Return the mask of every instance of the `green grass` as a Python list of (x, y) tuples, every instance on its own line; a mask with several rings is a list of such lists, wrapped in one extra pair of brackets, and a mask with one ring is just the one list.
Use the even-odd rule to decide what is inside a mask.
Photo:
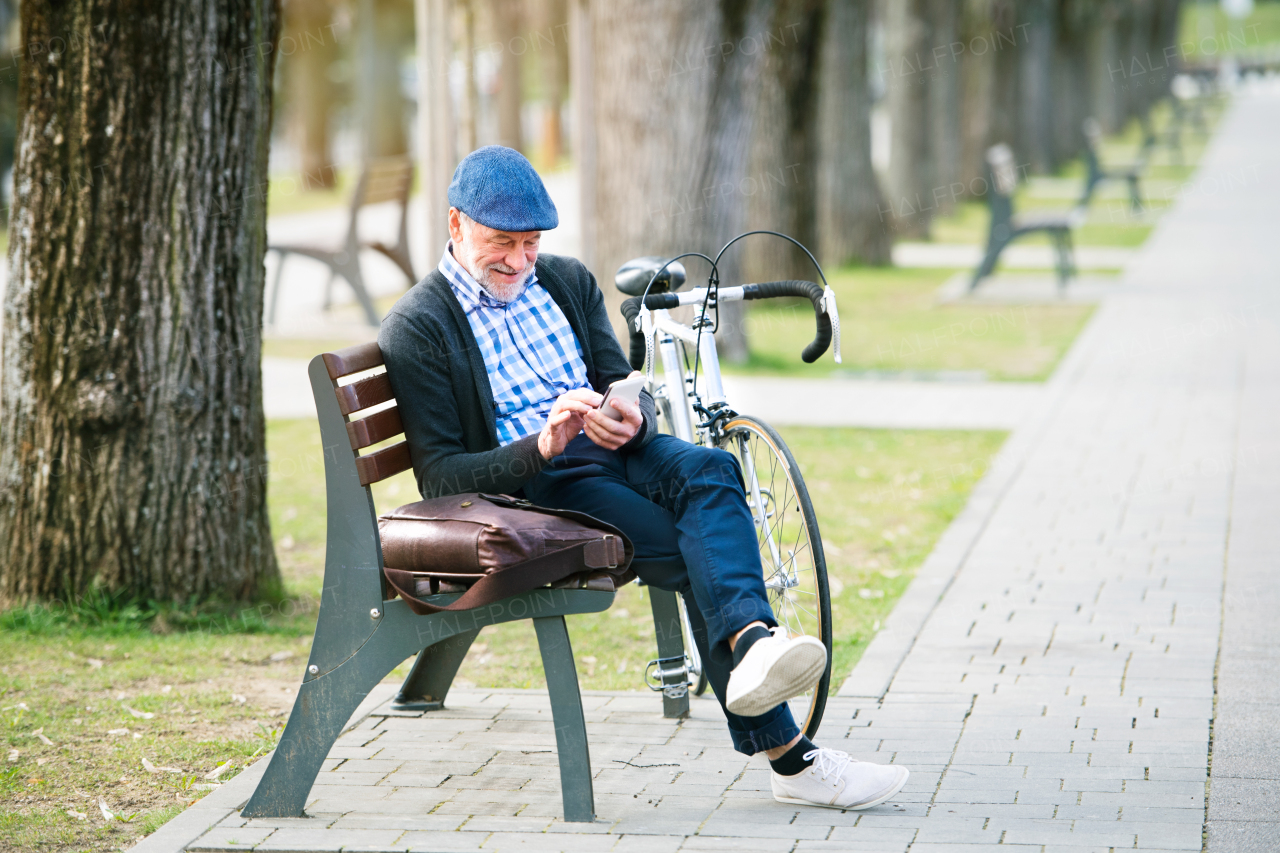
[[(1091, 314), (1091, 306), (1078, 304), (1000, 305), (936, 304), (936, 291), (956, 271), (936, 269), (863, 268), (841, 270), (828, 276), (837, 296), (842, 329), (843, 371), (982, 370), (995, 380), (1038, 380), (1047, 377)], [(813, 365), (803, 365), (798, 355), (814, 335), (813, 313), (807, 302), (772, 300), (754, 304), (746, 322), (751, 356), (745, 365), (725, 366), (725, 372), (819, 377), (831, 375), (836, 367), (828, 354)]]
[(1280, 2), (1257, 2), (1249, 16), (1241, 20), (1228, 18), (1217, 3), (1187, 3), (1182, 6), (1178, 38), (1180, 55), (1190, 62), (1208, 61), (1225, 54), (1243, 54), (1280, 44)]
[[(309, 421), (273, 421), (268, 424), (270, 512), (289, 598), (255, 608), (165, 609), (86, 603), (73, 608), (32, 607), (0, 614), (0, 732), (6, 757), (0, 765), (0, 849), (39, 849), (53, 853), (118, 850), (159, 826), (204, 793), (202, 777), (225, 761), (236, 763), (219, 781), (225, 781), (274, 744), (308, 655), (323, 567), (324, 539), (323, 471), (317, 427)], [(836, 685), (846, 676), (997, 450), (1004, 435), (992, 432), (935, 432), (797, 428), (782, 430), (808, 482), (816, 504), (832, 582)], [(584, 689), (640, 690), (643, 664), (654, 656), (653, 626), (643, 588), (626, 586), (609, 612), (569, 619)], [(527, 623), (487, 628), (465, 661), (458, 683), (498, 687), (536, 687), (544, 684), (534, 633)], [(407, 472), (375, 487), (376, 506), (382, 512), (418, 498)], [(149, 773), (141, 760), (182, 771)], [(98, 805), (101, 798), (116, 818), (107, 821)]]

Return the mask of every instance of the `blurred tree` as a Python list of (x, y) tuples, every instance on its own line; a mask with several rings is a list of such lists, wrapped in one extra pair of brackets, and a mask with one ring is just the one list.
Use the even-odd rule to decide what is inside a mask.
[(490, 0), (490, 7), (494, 38), (500, 45), (499, 85), (496, 101), (498, 125), (498, 143), (523, 152), (522, 110), (523, 94), (522, 55), (528, 51), (528, 41), (526, 37), (524, 0)]
[(1055, 109), (1052, 94), (1052, 71), (1054, 55), (1057, 0), (1023, 0), (1019, 5), (1021, 22), (1027, 25), (1021, 29), (1021, 43), (1019, 47), (1019, 135), (1016, 150), (1020, 159), (1029, 162), (1031, 169), (1042, 174), (1056, 167), (1053, 114)]
[(536, 0), (536, 32), (533, 36), (541, 69), (541, 88), (543, 96), (543, 131), (541, 161), (543, 170), (552, 170), (558, 165), (563, 152), (563, 131), (561, 115), (568, 83), (568, 0)]
[(887, 68), (884, 72), (891, 129), (891, 147), (887, 192), (889, 205), (892, 209), (897, 233), (902, 237), (927, 238), (935, 205), (933, 198), (935, 175), (930, 143), (928, 68), (932, 55), (929, 20), (929, 0), (883, 0)]
[(331, 0), (287, 0), (284, 4), (284, 28), (281, 43), (289, 116), (289, 133), (300, 154), (304, 189), (331, 188), (337, 180), (331, 148), (330, 121), (333, 93), (329, 75), (330, 68), (337, 55), (337, 44), (333, 26), (333, 8)]
[(42, 56), (21, 66), (19, 147), (9, 280), (5, 297), (0, 427), (0, 601), (78, 597), (92, 585), (158, 600), (253, 596), (279, 582), (266, 509), (266, 462), (260, 364), (268, 145), (280, 8), (273, 0), (155, 0), (144, 14), (124, 14), (109, 0), (22, 3), (22, 43)]
[(409, 150), (406, 124), (409, 111), (401, 86), (400, 63), (413, 42), (413, 0), (355, 0), (359, 5), (359, 45), (358, 80), (364, 137), (364, 156), (373, 158), (403, 155)]
[(461, 145), (463, 157), (478, 147), (479, 98), (476, 79), (476, 15), (475, 4), (477, 0), (458, 0), (458, 36), (455, 42), (461, 46), (463, 58), (463, 89), (459, 112), (459, 123), (461, 134)]
[(817, 209), (819, 258), (825, 266), (854, 263), (887, 264), (891, 245), (888, 228), (891, 224), (880, 214), (885, 205), (871, 162), (870, 116), (872, 99), (868, 83), (868, 37), (872, 0), (837, 0), (830, 5), (824, 42), (818, 107), (820, 146)]
[[(748, 107), (752, 83), (759, 72), (761, 50), (742, 50), (746, 37), (760, 39), (772, 17), (766, 3), (747, 0), (691, 3), (675, 0), (596, 0), (591, 6), (591, 65), (580, 72), (577, 85), (591, 82), (596, 140), (585, 158), (596, 163), (592, 174), (583, 174), (584, 208), (593, 211), (594, 246), (591, 255), (617, 330), (624, 331), (616, 308), (622, 297), (612, 285), (613, 272), (627, 259), (645, 254), (670, 254), (693, 250), (713, 252), (745, 227), (746, 205), (742, 190), (750, 149), (753, 113)], [(731, 266), (722, 271), (722, 280), (733, 281), (737, 274)], [(691, 275), (704, 275), (707, 269), (691, 261)]]
[[(757, 116), (753, 123), (756, 136), (750, 170), (741, 193), (741, 202), (750, 205), (749, 227), (776, 230), (795, 238), (816, 254), (819, 250), (817, 213), (818, 177), (821, 166), (818, 128), (820, 115), (820, 78), (828, 0), (776, 0), (763, 37), (762, 94), (754, 100)], [(753, 237), (743, 245), (744, 277), (752, 281), (791, 279), (812, 280), (817, 274), (807, 256), (796, 247), (773, 238)], [(725, 352), (730, 361), (745, 361), (747, 353), (743, 322), (729, 324), (738, 334), (724, 334)]]
[(928, 74), (928, 110), (930, 155), (934, 170), (934, 186), (939, 192), (933, 192), (930, 201), (938, 206), (934, 216), (949, 215), (963, 190), (961, 175), (961, 113), (959, 59), (963, 44), (958, 42), (961, 5), (957, 0), (928, 0), (928, 19), (930, 27), (930, 55), (922, 58), (935, 67)]

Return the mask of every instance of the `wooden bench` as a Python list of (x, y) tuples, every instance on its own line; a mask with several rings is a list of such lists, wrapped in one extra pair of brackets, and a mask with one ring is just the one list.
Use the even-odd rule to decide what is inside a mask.
[(1080, 218), (1080, 211), (1040, 211), (1028, 213), (1014, 213), (1012, 198), (1017, 185), (1017, 168), (1011, 148), (1004, 144), (998, 144), (987, 150), (986, 161), (987, 196), (990, 213), (990, 227), (984, 258), (974, 273), (969, 286), (970, 293), (977, 288), (982, 279), (993, 273), (1001, 253), (1014, 239), (1031, 233), (1042, 232), (1049, 234), (1055, 246), (1059, 290), (1064, 289), (1070, 277), (1075, 274), (1071, 230)]
[[(279, 259), (272, 287), (268, 310), (268, 323), (274, 325), (283, 269), (290, 253), (311, 258), (329, 266), (330, 274), (325, 289), (323, 306), (326, 311), (331, 307), (333, 280), (340, 275), (345, 278), (353, 290), (369, 324), (376, 328), (380, 320), (364, 282), (358, 255), (363, 248), (378, 251), (394, 262), (405, 274), (411, 286), (417, 281), (410, 258), (407, 230), (407, 213), (413, 175), (413, 164), (409, 158), (395, 157), (373, 160), (364, 165), (352, 197), (346, 233), (339, 248), (299, 244), (270, 244), (267, 250), (278, 253)], [(398, 202), (399, 218), (397, 241), (390, 245), (380, 241), (369, 241), (360, 239), (358, 226), (361, 210), (366, 206), (390, 201)]]
[(1146, 167), (1146, 159), (1151, 149), (1145, 140), (1137, 162), (1121, 166), (1113, 165), (1104, 167), (1100, 160), (1102, 136), (1101, 125), (1092, 117), (1083, 121), (1082, 130), (1085, 142), (1083, 152), (1086, 168), (1085, 186), (1078, 204), (1082, 209), (1088, 206), (1097, 187), (1107, 181), (1126, 181), (1129, 191), (1131, 211), (1137, 214), (1144, 209), (1140, 187), (1140, 178)]
[[(402, 436), (403, 428), (378, 344), (370, 343), (315, 357), (308, 365), (323, 445), (327, 500), (327, 532), (324, 583), (310, 659), (285, 730), (261, 780), (242, 812), (243, 817), (299, 817), (326, 756), (364, 697), (397, 666), (413, 654), (418, 656), (394, 703), (402, 709), (427, 711), (442, 708), (450, 686), (472, 642), (485, 626), (525, 619), (534, 623), (551, 702), (566, 821), (594, 821), (592, 775), (579, 687), (565, 615), (605, 611), (614, 601), (614, 591), (541, 588), (483, 608), (421, 616), (413, 614), (402, 599), (392, 597), (382, 571), (383, 562), (371, 485), (412, 467), (406, 440), (372, 450), (368, 449)], [(684, 649), (675, 594), (650, 588), (661, 658), (683, 658)], [(672, 675), (664, 693), (664, 714), (679, 717), (688, 714), (687, 677), (683, 694)], [(458, 600), (460, 593), (434, 595), (425, 600), (443, 606)]]

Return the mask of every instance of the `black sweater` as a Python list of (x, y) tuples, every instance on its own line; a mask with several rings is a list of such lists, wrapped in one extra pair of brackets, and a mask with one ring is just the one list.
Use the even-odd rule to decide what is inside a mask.
[[(493, 397), (482, 355), (465, 314), (445, 277), (435, 269), (400, 299), (382, 323), (378, 340), (400, 411), (420, 493), (427, 498), (467, 492), (513, 493), (546, 465), (538, 450), (536, 433), (499, 447)], [(606, 312), (603, 296), (592, 274), (577, 259), (543, 254), (536, 263), (537, 280), (563, 311), (581, 347), (590, 386), (601, 394), (610, 382), (626, 377), (631, 369), (617, 341)], [(643, 391), (639, 400), (644, 422), (638, 434), (619, 451), (623, 453), (647, 443), (656, 431), (654, 401)]]

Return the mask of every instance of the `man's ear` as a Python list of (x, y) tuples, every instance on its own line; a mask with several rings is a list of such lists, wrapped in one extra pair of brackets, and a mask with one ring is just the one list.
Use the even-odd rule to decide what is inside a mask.
[(450, 207), (448, 214), (448, 229), (451, 239), (456, 246), (463, 241), (463, 233), (458, 208)]

